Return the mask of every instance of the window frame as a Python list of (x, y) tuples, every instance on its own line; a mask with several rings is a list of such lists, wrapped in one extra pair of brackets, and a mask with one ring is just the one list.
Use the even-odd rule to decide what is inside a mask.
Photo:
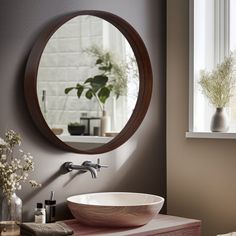
[[(225, 132), (221, 133), (211, 132), (199, 132), (194, 130), (194, 107), (195, 97), (194, 99), (195, 94), (194, 85), (195, 82), (194, 71), (194, 14), (195, 9), (194, 8), (194, 2), (198, 0), (190, 0), (189, 3), (189, 113), (188, 117), (189, 119), (189, 123), (188, 132), (186, 132), (186, 138), (201, 138), (232, 139), (236, 139), (236, 133), (232, 132)], [(222, 58), (229, 53), (230, 39), (230, 0), (215, 0), (214, 13), (215, 26), (214, 27), (214, 51), (216, 55), (214, 58), (214, 64), (217, 65)]]

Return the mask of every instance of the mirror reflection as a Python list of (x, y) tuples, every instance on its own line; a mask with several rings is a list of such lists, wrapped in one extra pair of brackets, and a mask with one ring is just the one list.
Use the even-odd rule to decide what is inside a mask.
[(40, 61), (37, 80), (37, 93), (38, 99), (42, 113), (48, 125), (57, 137), (70, 146), (80, 150), (89, 150), (103, 145), (108, 142), (118, 134), (124, 127), (131, 116), (137, 100), (139, 89), (139, 77), (137, 63), (133, 52), (127, 40), (118, 29), (108, 22), (100, 18), (88, 15), (78, 16), (67, 22), (58, 29), (49, 40), (45, 48)]

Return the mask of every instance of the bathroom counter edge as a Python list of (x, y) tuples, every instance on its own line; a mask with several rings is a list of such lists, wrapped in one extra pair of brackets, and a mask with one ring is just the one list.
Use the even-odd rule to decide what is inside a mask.
[(183, 235), (201, 236), (201, 221), (199, 220), (191, 219), (180, 217), (165, 215), (159, 214), (147, 224), (143, 226), (139, 227), (129, 228), (117, 228), (95, 227), (89, 227), (81, 224), (74, 219), (62, 221), (74, 230), (74, 236), (87, 235), (96, 235), (117, 236), (128, 236), (133, 235), (137, 236), (156, 235), (169, 235), (170, 232), (172, 236), (178, 235), (185, 236)]

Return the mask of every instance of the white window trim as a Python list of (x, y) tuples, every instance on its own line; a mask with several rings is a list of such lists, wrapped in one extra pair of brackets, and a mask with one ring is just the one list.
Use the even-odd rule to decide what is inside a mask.
[[(197, 132), (193, 130), (194, 122), (194, 0), (190, 0), (189, 3), (189, 79), (189, 131), (185, 135), (186, 138), (199, 138), (220, 139), (236, 139), (236, 133), (222, 132)], [(217, 15), (216, 17), (219, 19), (215, 28), (215, 35), (219, 34), (215, 39), (216, 44), (215, 48), (216, 56), (215, 65), (225, 56), (225, 54), (229, 52), (229, 28), (230, 24), (229, 19), (229, 8), (230, 0), (224, 0), (224, 2), (220, 1), (221, 0), (216, 0), (215, 12)], [(219, 28), (225, 30), (218, 30)], [(218, 25), (221, 24), (221, 27)]]
[(193, 113), (194, 115), (194, 0), (190, 0), (189, 3), (189, 79), (190, 77), (189, 82), (189, 132), (193, 132), (194, 117)]
[(186, 132), (185, 137), (188, 138), (196, 138), (213, 139), (236, 139), (236, 133), (217, 132)]

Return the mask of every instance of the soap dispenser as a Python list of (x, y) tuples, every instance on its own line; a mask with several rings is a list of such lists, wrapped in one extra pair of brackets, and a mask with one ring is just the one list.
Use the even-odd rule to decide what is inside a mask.
[(54, 191), (51, 191), (51, 193), (50, 200), (45, 200), (46, 217), (46, 223), (52, 223), (56, 221), (56, 200), (52, 199), (54, 198)]

